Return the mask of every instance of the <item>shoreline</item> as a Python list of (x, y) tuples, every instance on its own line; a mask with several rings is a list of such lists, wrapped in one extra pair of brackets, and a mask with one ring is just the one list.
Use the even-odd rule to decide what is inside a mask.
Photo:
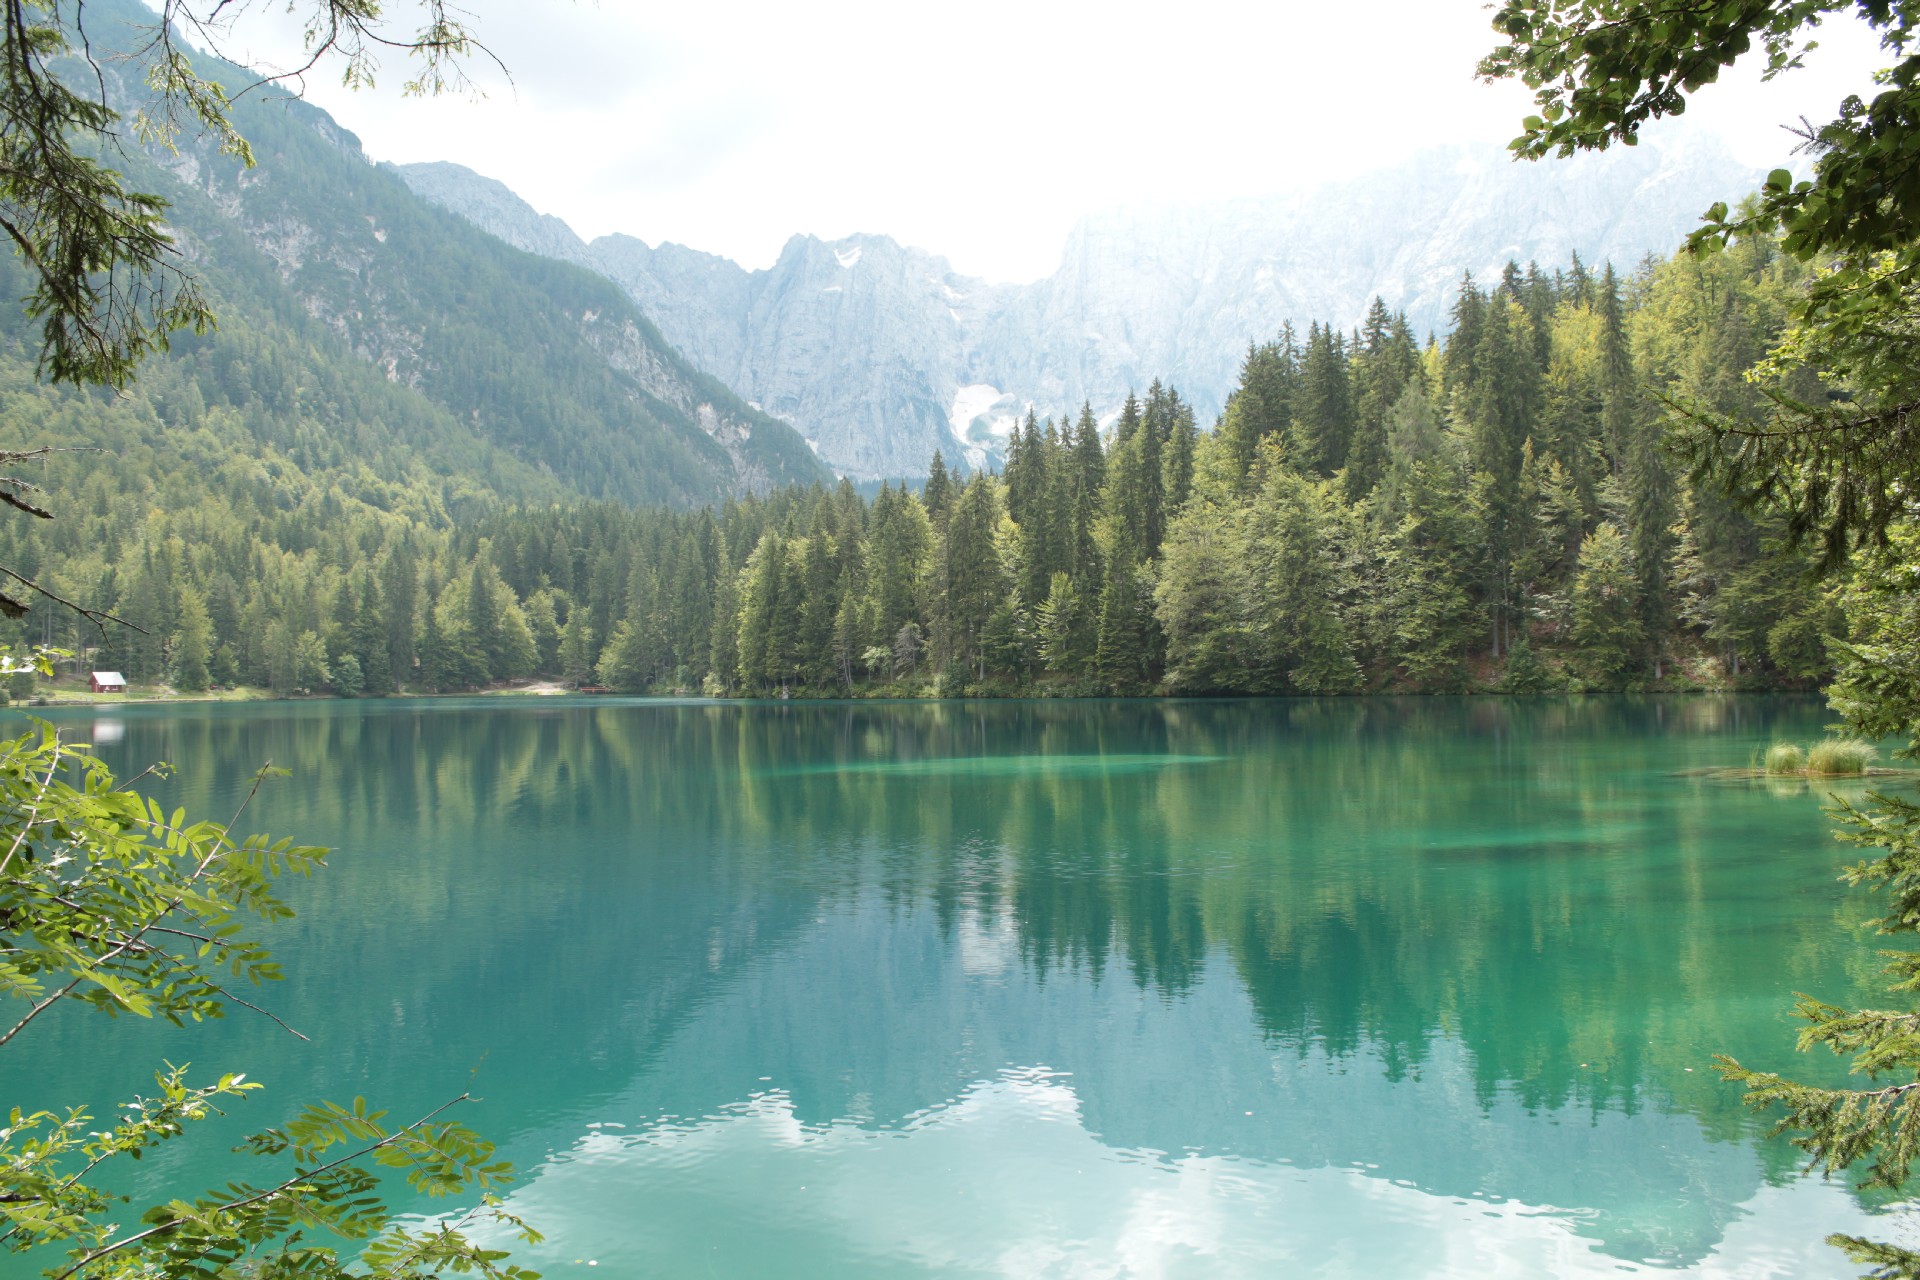
[(1801, 689), (1652, 688), (1605, 690), (1518, 692), (1495, 689), (1436, 691), (1383, 689), (1349, 694), (1154, 693), (1131, 695), (1021, 691), (963, 695), (905, 692), (791, 697), (704, 694), (697, 691), (632, 693), (588, 692), (534, 685), (490, 689), (435, 692), (402, 691), (374, 696), (345, 697), (328, 694), (274, 695), (264, 690), (247, 689), (204, 694), (168, 694), (128, 696), (74, 694), (40, 695), (4, 704), (5, 709), (19, 711), (201, 705), (299, 704), (410, 701), (469, 701), (477, 699), (563, 699), (569, 702), (623, 703), (649, 701), (684, 703), (793, 705), (877, 702), (1117, 701), (1167, 702), (1302, 701), (1359, 701), (1376, 698), (1405, 699), (1539, 700), (1636, 697), (1820, 697), (1822, 691)]

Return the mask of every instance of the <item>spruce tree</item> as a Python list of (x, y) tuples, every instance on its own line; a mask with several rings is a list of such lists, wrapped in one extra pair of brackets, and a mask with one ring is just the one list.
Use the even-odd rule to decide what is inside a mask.
[(562, 680), (577, 688), (593, 674), (598, 656), (589, 621), (589, 610), (575, 606), (569, 612), (567, 622), (562, 633), (557, 655), (559, 671)]
[(1040, 657), (1049, 672), (1075, 677), (1084, 672), (1090, 656), (1089, 633), (1085, 607), (1070, 575), (1062, 571), (1052, 575), (1047, 596), (1036, 611), (1036, 632)]
[(786, 625), (789, 592), (786, 582), (786, 546), (776, 530), (768, 530), (754, 548), (743, 571), (738, 626), (738, 671), (741, 684), (749, 689), (762, 689), (779, 683), (787, 674), (787, 661), (794, 640)]
[(1352, 443), (1348, 455), (1345, 491), (1349, 503), (1357, 503), (1373, 492), (1384, 476), (1388, 465), (1388, 418), (1407, 386), (1420, 376), (1419, 353), (1404, 315), (1391, 316), (1378, 296), (1370, 307), (1362, 336), (1362, 346), (1355, 361), (1355, 400)]
[(381, 579), (390, 669), (394, 686), (398, 689), (411, 681), (417, 658), (414, 641), (418, 608), (418, 569), (412, 549), (404, 540), (393, 547), (386, 560)]
[(1618, 282), (1610, 262), (1605, 267), (1599, 286), (1599, 314), (1602, 324), (1602, 353), (1601, 386), (1604, 441), (1613, 474), (1620, 475), (1628, 465), (1639, 396), (1633, 377), (1633, 370)]
[(1068, 460), (1067, 524), (1068, 570), (1078, 583), (1097, 582), (1102, 569), (1100, 553), (1094, 537), (1094, 523), (1099, 511), (1106, 478), (1106, 461), (1097, 423), (1089, 404), (1084, 404), (1074, 431), (1073, 442)]
[(1616, 526), (1603, 522), (1583, 542), (1573, 589), (1573, 639), (1579, 647), (1581, 669), (1591, 683), (1605, 689), (1618, 689), (1639, 660), (1645, 636), (1637, 606), (1637, 582), (1628, 541)]
[(349, 648), (359, 658), (365, 691), (376, 697), (391, 693), (395, 690), (388, 625), (378, 579), (371, 572), (359, 575), (355, 598), (354, 618), (350, 633)]
[(1005, 595), (1008, 587), (995, 541), (1000, 517), (998, 487), (989, 476), (977, 475), (963, 489), (954, 504), (942, 540), (941, 609), (937, 612), (935, 630), (936, 659), (943, 664), (964, 667), (982, 676), (983, 639), (992, 614)]
[(921, 494), (921, 501), (930, 519), (937, 524), (944, 518), (951, 499), (952, 483), (941, 451), (936, 450), (931, 463), (929, 473)]
[[(738, 573), (723, 561), (714, 579), (708, 650), (708, 680), (724, 693), (737, 687), (742, 666), (739, 645), (741, 604)], [(576, 605), (574, 612), (580, 615), (585, 648), (591, 650), (593, 643), (589, 613)], [(570, 613), (569, 623), (570, 629), (574, 618)]]
[(1025, 518), (1015, 517), (1018, 528), (1018, 592), (1025, 607), (1034, 611), (1047, 596), (1052, 575), (1065, 570), (1069, 562), (1069, 533), (1070, 486), (1051, 419), (1043, 435), (1039, 435), (1026, 464), (1027, 483), (1033, 491)]
[[(1165, 426), (1161, 415), (1144, 416), (1140, 431), (1132, 446), (1136, 461), (1135, 472), (1139, 506), (1139, 543), (1143, 563), (1158, 557), (1165, 530), (1166, 505), (1164, 465), (1165, 447)], [(1157, 379), (1151, 393), (1154, 399), (1162, 398)]]
[(1492, 655), (1498, 658), (1513, 624), (1511, 561), (1523, 534), (1524, 507), (1520, 484), (1525, 442), (1535, 413), (1537, 378), (1525, 314), (1517, 304), (1497, 298), (1489, 305), (1476, 354), (1467, 413), (1472, 432), (1472, 462), (1483, 484), (1483, 530), (1487, 555), (1486, 595)]
[(172, 638), (170, 679), (173, 687), (184, 692), (204, 692), (210, 682), (208, 665), (215, 642), (211, 618), (199, 592), (190, 586), (180, 591), (177, 627)]
[(1117, 548), (1109, 565), (1107, 581), (1101, 598), (1095, 657), (1095, 674), (1106, 691), (1119, 696), (1135, 696), (1147, 691), (1152, 681), (1151, 667), (1154, 645), (1150, 630), (1157, 626), (1152, 614), (1150, 589), (1141, 572), (1133, 546)]
[(1167, 681), (1174, 689), (1191, 693), (1244, 692), (1252, 689), (1257, 641), (1251, 624), (1254, 608), (1248, 572), (1249, 550), (1240, 513), (1203, 497), (1187, 505), (1171, 524), (1154, 590), (1155, 614), (1166, 640)]
[(1016, 423), (1010, 435), (1003, 475), (1008, 513), (1016, 524), (1025, 525), (1034, 517), (1038, 503), (1043, 500), (1044, 486), (1042, 443), (1034, 410), (1030, 407), (1024, 423)]
[(1445, 394), (1449, 397), (1465, 397), (1474, 384), (1479, 344), (1489, 311), (1489, 302), (1485, 294), (1479, 291), (1470, 271), (1463, 274), (1452, 313), (1453, 331), (1444, 348), (1442, 362)]
[(823, 684), (833, 677), (833, 638), (839, 607), (840, 570), (835, 552), (836, 544), (830, 511), (816, 509), (813, 528), (807, 538), (803, 561), (802, 597), (801, 601), (802, 623), (799, 645), (799, 664), (802, 676), (808, 683)]
[(1256, 641), (1251, 691), (1263, 693), (1346, 693), (1358, 688), (1360, 675), (1339, 603), (1343, 590), (1330, 517), (1335, 499), (1331, 490), (1284, 468), (1272, 467), (1252, 508), (1245, 544), (1249, 580), (1248, 613)]
[(1346, 465), (1353, 431), (1353, 411), (1344, 341), (1331, 326), (1310, 325), (1306, 350), (1301, 365), (1296, 410), (1292, 427), (1294, 444), (1287, 462), (1303, 473), (1328, 478)]
[(1167, 439), (1163, 469), (1164, 510), (1169, 523), (1175, 513), (1185, 506), (1192, 492), (1198, 432), (1192, 407), (1182, 401), (1176, 390), (1168, 388), (1163, 412), (1167, 425)]

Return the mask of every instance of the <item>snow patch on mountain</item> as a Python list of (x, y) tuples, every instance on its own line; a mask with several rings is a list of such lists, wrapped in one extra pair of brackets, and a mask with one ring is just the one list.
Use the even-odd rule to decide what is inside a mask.
[(1023, 408), (1013, 396), (990, 384), (976, 382), (956, 389), (948, 415), (949, 433), (971, 469), (986, 468), (994, 460), (1004, 457), (1009, 436), (1021, 421)]

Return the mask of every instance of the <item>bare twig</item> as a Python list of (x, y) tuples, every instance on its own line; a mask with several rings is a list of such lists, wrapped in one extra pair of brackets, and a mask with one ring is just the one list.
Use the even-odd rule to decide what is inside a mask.
[(144, 635), (151, 634), (146, 628), (122, 618), (108, 611), (90, 608), (65, 598), (36, 581), (5, 566), (0, 566), (0, 574), (17, 581), (36, 593), (73, 610), (92, 622), (104, 635), (105, 623), (110, 622), (127, 627)]

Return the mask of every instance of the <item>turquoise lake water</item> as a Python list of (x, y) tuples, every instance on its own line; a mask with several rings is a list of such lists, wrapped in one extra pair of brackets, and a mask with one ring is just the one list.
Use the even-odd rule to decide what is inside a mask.
[(1796, 1158), (1709, 1068), (1713, 1053), (1834, 1079), (1834, 1065), (1793, 1054), (1792, 993), (1883, 1003), (1864, 900), (1834, 881), (1849, 855), (1805, 785), (1709, 779), (1688, 770), (1746, 764), (1776, 736), (1812, 740), (1833, 717), (1816, 699), (1705, 698), (780, 704), (544, 699), (105, 708), (53, 716), (128, 774), (163, 758), (178, 770), (158, 791), (203, 816), (225, 815), (263, 761), (285, 766), (242, 825), (336, 847), (326, 872), (289, 890), (300, 917), (267, 933), (291, 975), (264, 997), (310, 1044), (253, 1015), (180, 1031), (59, 1012), (0, 1058), (5, 1103), (105, 1105), (140, 1089), (163, 1059), (249, 1073), (269, 1088), (143, 1167), (130, 1189), (152, 1197), (198, 1190), (237, 1172), (227, 1147), (307, 1100), (364, 1095), (400, 1116), (473, 1089), (465, 1116), (522, 1169), (510, 1203), (548, 1236), (519, 1256), (550, 1277), (1578, 1276), (1652, 1271), (1738, 1277), (1856, 1275), (1820, 1238), (1834, 1229), (1912, 1235), (1841, 1187), (1798, 1178)]

